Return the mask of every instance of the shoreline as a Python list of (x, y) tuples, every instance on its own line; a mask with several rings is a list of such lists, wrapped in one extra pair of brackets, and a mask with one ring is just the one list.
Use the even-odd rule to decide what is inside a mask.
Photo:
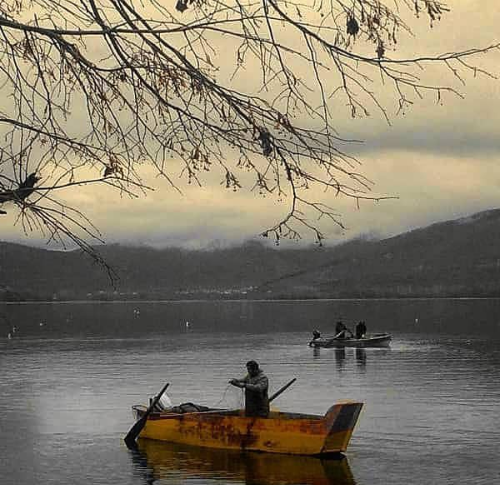
[(159, 299), (151, 300), (147, 299), (129, 300), (41, 300), (13, 301), (0, 301), (0, 305), (53, 305), (76, 304), (167, 304), (190, 303), (240, 303), (244, 302), (265, 303), (275, 303), (279, 302), (283, 303), (290, 302), (322, 302), (337, 301), (341, 302), (354, 301), (423, 301), (446, 300), (462, 300), (466, 301), (477, 300), (500, 300), (500, 296), (480, 297), (482, 296), (445, 296), (441, 297), (372, 297), (358, 298), (354, 297), (338, 298), (282, 298), (266, 299), (262, 298), (250, 299), (202, 299), (198, 298), (188, 299)]

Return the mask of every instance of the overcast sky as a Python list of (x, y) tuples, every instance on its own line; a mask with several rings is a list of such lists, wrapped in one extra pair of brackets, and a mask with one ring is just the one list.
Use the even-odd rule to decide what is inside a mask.
[[(432, 97), (426, 98), (402, 116), (393, 116), (396, 110), (394, 104), (389, 110), (391, 126), (375, 113), (372, 118), (352, 121), (347, 119), (340, 126), (342, 136), (364, 140), (363, 144), (350, 149), (363, 162), (361, 171), (375, 183), (375, 193), (399, 197), (377, 203), (365, 202), (358, 208), (352, 200), (325, 199), (341, 213), (347, 230), (342, 231), (325, 221), (320, 227), (327, 236), (326, 244), (332, 244), (365, 234), (383, 237), (397, 234), (414, 228), (500, 206), (500, 80), (466, 75), (467, 85), (460, 88), (466, 99), (445, 97), (443, 105), (437, 105)], [(67, 199), (83, 209), (100, 230), (106, 242), (197, 247), (238, 242), (255, 237), (272, 225), (287, 211), (286, 201), (281, 203), (269, 197), (263, 198), (245, 189), (238, 192), (224, 190), (220, 185), (220, 176), (208, 175), (203, 188), (181, 185), (181, 195), (145, 169), (146, 180), (156, 190), (138, 199), (120, 198), (117, 194), (104, 189), (83, 188), (66, 195)], [(497, 0), (462, 0), (449, 3), (453, 10), (432, 29), (426, 19), (412, 24), (416, 37), (401, 39), (402, 53), (417, 56), (485, 46), (500, 41), (500, 11)], [(40, 241), (36, 234), (25, 235), (21, 227), (13, 225), (14, 217), (9, 215), (1, 218), (1, 239), (29, 243)], [(483, 56), (476, 62), (500, 77), (500, 56), (498, 52)], [(304, 242), (313, 243), (312, 234), (303, 233)]]

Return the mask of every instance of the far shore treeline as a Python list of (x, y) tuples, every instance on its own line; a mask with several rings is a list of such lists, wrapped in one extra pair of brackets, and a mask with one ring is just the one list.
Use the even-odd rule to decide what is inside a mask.
[(437, 297), (500, 297), (500, 210), (490, 210), (465, 218), (439, 223), (383, 240), (357, 239), (335, 247), (287, 249), (271, 247), (257, 241), (252, 241), (237, 247), (196, 251), (177, 248), (158, 249), (117, 245), (102, 246), (99, 250), (118, 278), (112, 284), (106, 272), (79, 251), (52, 251), (0, 241), (0, 301), (143, 300), (324, 298)]

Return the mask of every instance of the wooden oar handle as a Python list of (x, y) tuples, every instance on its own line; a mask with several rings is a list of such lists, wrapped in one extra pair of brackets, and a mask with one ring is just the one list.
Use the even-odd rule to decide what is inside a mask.
[(162, 389), (159, 393), (159, 394), (154, 397), (151, 402), (150, 405), (145, 414), (148, 415), (149, 415), (156, 405), (160, 399), (164, 392), (165, 392), (169, 385), (169, 383), (167, 383)]
[(269, 402), (273, 401), (276, 398), (282, 393), (289, 387), (298, 379), (294, 378), (286, 384), (275, 393), (269, 398)]
[(151, 403), (144, 414), (137, 420), (127, 434), (125, 438), (125, 442), (129, 447), (133, 447), (135, 443), (136, 438), (138, 437), (145, 425), (149, 415), (150, 414), (169, 385), (168, 382), (162, 389), (159, 394), (155, 396)]

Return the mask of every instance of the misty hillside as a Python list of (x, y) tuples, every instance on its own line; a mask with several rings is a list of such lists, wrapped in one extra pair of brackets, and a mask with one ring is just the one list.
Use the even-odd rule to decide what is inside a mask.
[(176, 248), (158, 249), (112, 245), (99, 248), (102, 255), (116, 272), (118, 279), (113, 288), (106, 272), (79, 251), (52, 251), (8, 243), (0, 243), (0, 299), (9, 300), (38, 299), (66, 299), (197, 298), (272, 298), (454, 296), (500, 296), (500, 210), (490, 210), (465, 218), (439, 223), (380, 241), (356, 240), (333, 248), (297, 249), (270, 248), (254, 241), (235, 248), (197, 251)]
[(112, 284), (105, 270), (91, 261), (89, 257), (80, 251), (51, 251), (9, 243), (0, 243), (0, 299), (38, 298), (51, 299), (57, 294), (57, 299), (92, 298), (116, 299), (141, 298), (167, 298), (216, 297), (221, 295), (240, 294), (267, 281), (276, 279), (281, 275), (320, 265), (327, 252), (319, 249), (276, 250), (254, 242), (250, 242), (239, 247), (224, 249), (196, 251), (173, 248), (159, 250), (147, 247), (130, 247), (118, 245), (101, 246), (98, 251), (113, 269), (117, 278)]
[(311, 293), (318, 297), (334, 296), (339, 297), (440, 296), (500, 296), (500, 210), (490, 210), (465, 218), (438, 223), (390, 238), (374, 242), (361, 242), (357, 245), (344, 245), (335, 252), (332, 259), (316, 269), (274, 282), (268, 285), (274, 292), (295, 293)]

